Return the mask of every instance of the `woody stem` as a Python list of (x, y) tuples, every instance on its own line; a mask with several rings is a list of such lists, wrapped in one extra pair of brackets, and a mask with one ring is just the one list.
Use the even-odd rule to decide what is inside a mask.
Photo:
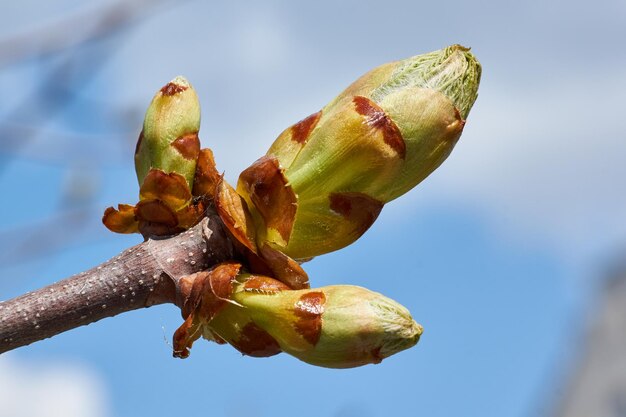
[(27, 294), (0, 303), (0, 353), (54, 336), (65, 331), (125, 312), (164, 303), (174, 303), (181, 306), (182, 302), (178, 283), (181, 277), (209, 268), (218, 263), (232, 258), (232, 246), (219, 217), (211, 213), (197, 225), (185, 232), (169, 238), (157, 240), (150, 239), (125, 251), (96, 267)]

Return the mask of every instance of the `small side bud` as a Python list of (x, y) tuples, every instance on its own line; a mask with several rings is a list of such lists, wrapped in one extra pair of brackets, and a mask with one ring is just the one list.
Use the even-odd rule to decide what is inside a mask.
[(319, 366), (333, 368), (350, 368), (380, 362), (385, 358), (416, 345), (422, 332), (422, 327), (413, 320), (408, 310), (396, 302), (380, 294), (357, 286), (339, 285), (307, 290), (288, 290), (281, 282), (265, 277), (242, 275), (228, 305), (215, 315), (208, 325), (212, 332), (241, 350), (242, 342), (250, 340), (241, 329), (252, 328), (264, 335), (262, 347), (279, 346), (281, 350), (305, 362)]
[(174, 173), (181, 175), (187, 183), (188, 188), (192, 191), (197, 159), (200, 151), (200, 144), (198, 136), (200, 125), (200, 106), (198, 98), (191, 84), (183, 76), (178, 76), (163, 87), (156, 93), (146, 113), (142, 132), (138, 141), (135, 157), (136, 172), (140, 186), (151, 169), (159, 169), (167, 174)]
[[(135, 168), (140, 187), (139, 200), (136, 206), (120, 205), (117, 210), (111, 207), (106, 210), (103, 217), (103, 222), (110, 230), (120, 233), (130, 233), (139, 232), (146, 237), (171, 235), (190, 228), (202, 218), (205, 208), (205, 197), (212, 198), (212, 187), (217, 177), (211, 152), (207, 150), (201, 152), (198, 132), (200, 125), (200, 107), (198, 98), (193, 88), (185, 78), (179, 76), (168, 83), (156, 93), (146, 112), (142, 131), (139, 137), (135, 153)], [(198, 170), (199, 182), (194, 181)]]

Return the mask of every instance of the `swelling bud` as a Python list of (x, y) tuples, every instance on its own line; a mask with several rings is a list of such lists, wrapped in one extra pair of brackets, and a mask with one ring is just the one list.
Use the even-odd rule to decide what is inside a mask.
[(228, 304), (214, 316), (208, 324), (210, 338), (214, 340), (225, 340), (245, 354), (256, 356), (268, 356), (281, 350), (309, 364), (332, 368), (349, 368), (380, 362), (385, 358), (416, 345), (422, 332), (422, 327), (413, 320), (408, 310), (396, 302), (378, 293), (356, 286), (338, 285), (306, 290), (289, 290), (284, 284), (270, 278), (244, 274), (239, 277)]
[(466, 47), (454, 45), (438, 51), (383, 65), (365, 74), (320, 111), (304, 119), (282, 132), (264, 156), (241, 173), (236, 191), (243, 197), (254, 221), (256, 244), (260, 247), (267, 246), (294, 259), (305, 259), (345, 247), (360, 237), (376, 219), (384, 204), (405, 193), (423, 180), (445, 160), (457, 142), (465, 125), (465, 121), (476, 98), (481, 72), (480, 64)]
[[(213, 161), (209, 151), (201, 154), (198, 133), (200, 125), (200, 107), (198, 98), (194, 90), (184, 77), (179, 76), (162, 87), (155, 95), (147, 109), (142, 130), (137, 143), (135, 154), (135, 165), (138, 181), (140, 185), (139, 201), (135, 206), (120, 204), (117, 209), (109, 206), (104, 213), (103, 222), (108, 229), (120, 233), (129, 233), (140, 232), (147, 238), (153, 236), (165, 236), (180, 232), (196, 224), (202, 216), (204, 210), (203, 203), (193, 201), (196, 172), (198, 167), (202, 167)], [(203, 184), (211, 170), (201, 169), (200, 172)]]
[(138, 180), (141, 187), (146, 176), (151, 169), (159, 169), (167, 174), (174, 173), (182, 176), (190, 189), (192, 189), (197, 160), (200, 149), (200, 142), (198, 136), (200, 125), (200, 103), (195, 91), (189, 82), (183, 76), (178, 76), (161, 88), (154, 96), (146, 112), (142, 131), (139, 138), (135, 155), (135, 166)]

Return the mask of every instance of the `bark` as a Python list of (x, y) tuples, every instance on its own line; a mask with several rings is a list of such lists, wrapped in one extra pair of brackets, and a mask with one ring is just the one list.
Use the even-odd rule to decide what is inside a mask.
[(157, 240), (150, 239), (123, 252), (106, 262), (91, 269), (43, 288), (0, 303), (0, 353), (50, 337), (65, 331), (125, 312), (158, 304), (174, 303), (181, 307), (183, 301), (179, 281), (181, 277), (209, 268), (216, 264), (234, 257), (231, 243), (218, 216), (211, 214), (196, 226), (183, 233), (169, 238)]

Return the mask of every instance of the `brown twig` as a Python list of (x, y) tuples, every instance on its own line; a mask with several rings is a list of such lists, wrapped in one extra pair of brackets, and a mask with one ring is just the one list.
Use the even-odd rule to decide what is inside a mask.
[(181, 234), (162, 240), (148, 240), (125, 251), (101, 265), (33, 292), (0, 303), (0, 353), (50, 337), (65, 331), (125, 312), (158, 304), (169, 303), (182, 304), (179, 283), (181, 277), (203, 270), (233, 257), (232, 246), (222, 226), (221, 220), (216, 215), (210, 215), (196, 226)]

